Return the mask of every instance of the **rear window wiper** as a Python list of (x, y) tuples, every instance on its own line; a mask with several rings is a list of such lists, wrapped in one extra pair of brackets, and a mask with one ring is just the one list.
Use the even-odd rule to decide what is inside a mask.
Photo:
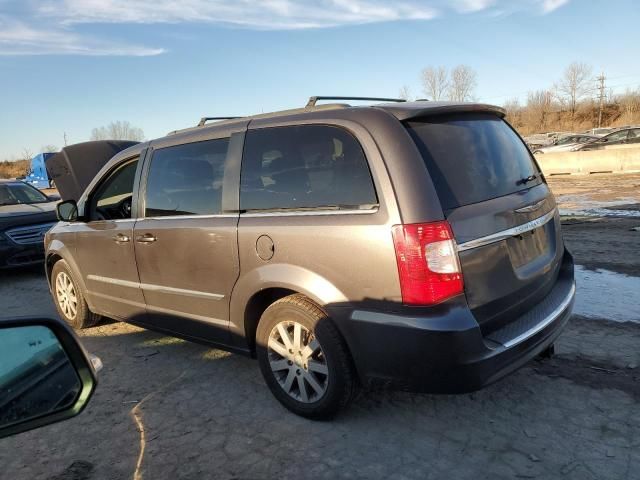
[(533, 174), (529, 176), (521, 179), (516, 182), (516, 185), (526, 185), (526, 184), (535, 180), (540, 177), (540, 174)]

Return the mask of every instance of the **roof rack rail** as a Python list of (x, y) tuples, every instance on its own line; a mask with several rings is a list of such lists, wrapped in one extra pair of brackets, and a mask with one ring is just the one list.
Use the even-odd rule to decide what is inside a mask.
[(391, 102), (406, 102), (406, 99), (389, 98), (367, 97), (361, 97), (339, 96), (311, 96), (308, 101), (306, 107), (312, 107), (316, 106), (317, 101), (322, 100), (345, 100), (368, 101)]
[(202, 117), (199, 122), (197, 126), (200, 127), (205, 125), (207, 121), (214, 120), (224, 120), (237, 119), (242, 117), (234, 116), (229, 116), (227, 117)]

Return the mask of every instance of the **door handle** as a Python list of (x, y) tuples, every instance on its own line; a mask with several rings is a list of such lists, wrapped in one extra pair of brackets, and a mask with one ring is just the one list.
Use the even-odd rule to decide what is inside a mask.
[(122, 234), (118, 234), (113, 237), (113, 240), (118, 243), (125, 243), (130, 241), (130, 237), (126, 235)]
[(136, 242), (141, 243), (152, 243), (156, 241), (157, 239), (154, 235), (150, 233), (145, 233), (147, 234), (141, 235), (136, 237)]

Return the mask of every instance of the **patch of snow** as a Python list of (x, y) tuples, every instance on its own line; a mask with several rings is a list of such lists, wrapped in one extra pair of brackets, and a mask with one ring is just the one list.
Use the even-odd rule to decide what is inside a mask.
[(588, 194), (574, 194), (572, 195), (558, 195), (557, 200), (559, 211), (561, 216), (577, 216), (618, 217), (640, 217), (640, 210), (619, 210), (610, 207), (639, 203), (637, 199), (632, 197), (615, 200), (605, 201), (592, 200)]
[(576, 292), (576, 299), (574, 307), (574, 313), (588, 317), (601, 318), (621, 322), (633, 321), (640, 324), (640, 277), (633, 277), (603, 269), (591, 270), (579, 265), (575, 265), (575, 275), (577, 287)]
[(582, 209), (571, 209), (559, 208), (560, 216), (573, 216), (596, 217), (617, 217), (640, 218), (640, 210), (619, 210), (602, 208)]

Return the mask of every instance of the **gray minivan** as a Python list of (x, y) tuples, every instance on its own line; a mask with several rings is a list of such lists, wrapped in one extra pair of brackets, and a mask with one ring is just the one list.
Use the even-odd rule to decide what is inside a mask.
[(172, 133), (163, 138), (129, 146), (109, 160), (91, 152), (100, 142), (84, 145), (79, 156), (64, 154), (70, 167), (61, 169), (55, 184), (63, 186), (76, 165), (102, 167), (89, 183), (60, 191), (65, 201), (57, 206), (61, 221), (45, 238), (47, 275), (59, 314), (76, 328), (88, 327), (104, 316), (257, 358), (266, 382), (277, 399), (292, 412), (312, 418), (327, 418), (349, 403), (358, 387), (389, 387), (421, 392), (452, 393), (473, 391), (505, 376), (539, 354), (549, 352), (570, 316), (575, 292), (572, 258), (563, 243), (556, 203), (534, 158), (498, 107), (483, 104), (438, 102), (390, 102), (358, 107), (341, 104), (316, 105), (313, 97), (306, 108), (220, 121)]

